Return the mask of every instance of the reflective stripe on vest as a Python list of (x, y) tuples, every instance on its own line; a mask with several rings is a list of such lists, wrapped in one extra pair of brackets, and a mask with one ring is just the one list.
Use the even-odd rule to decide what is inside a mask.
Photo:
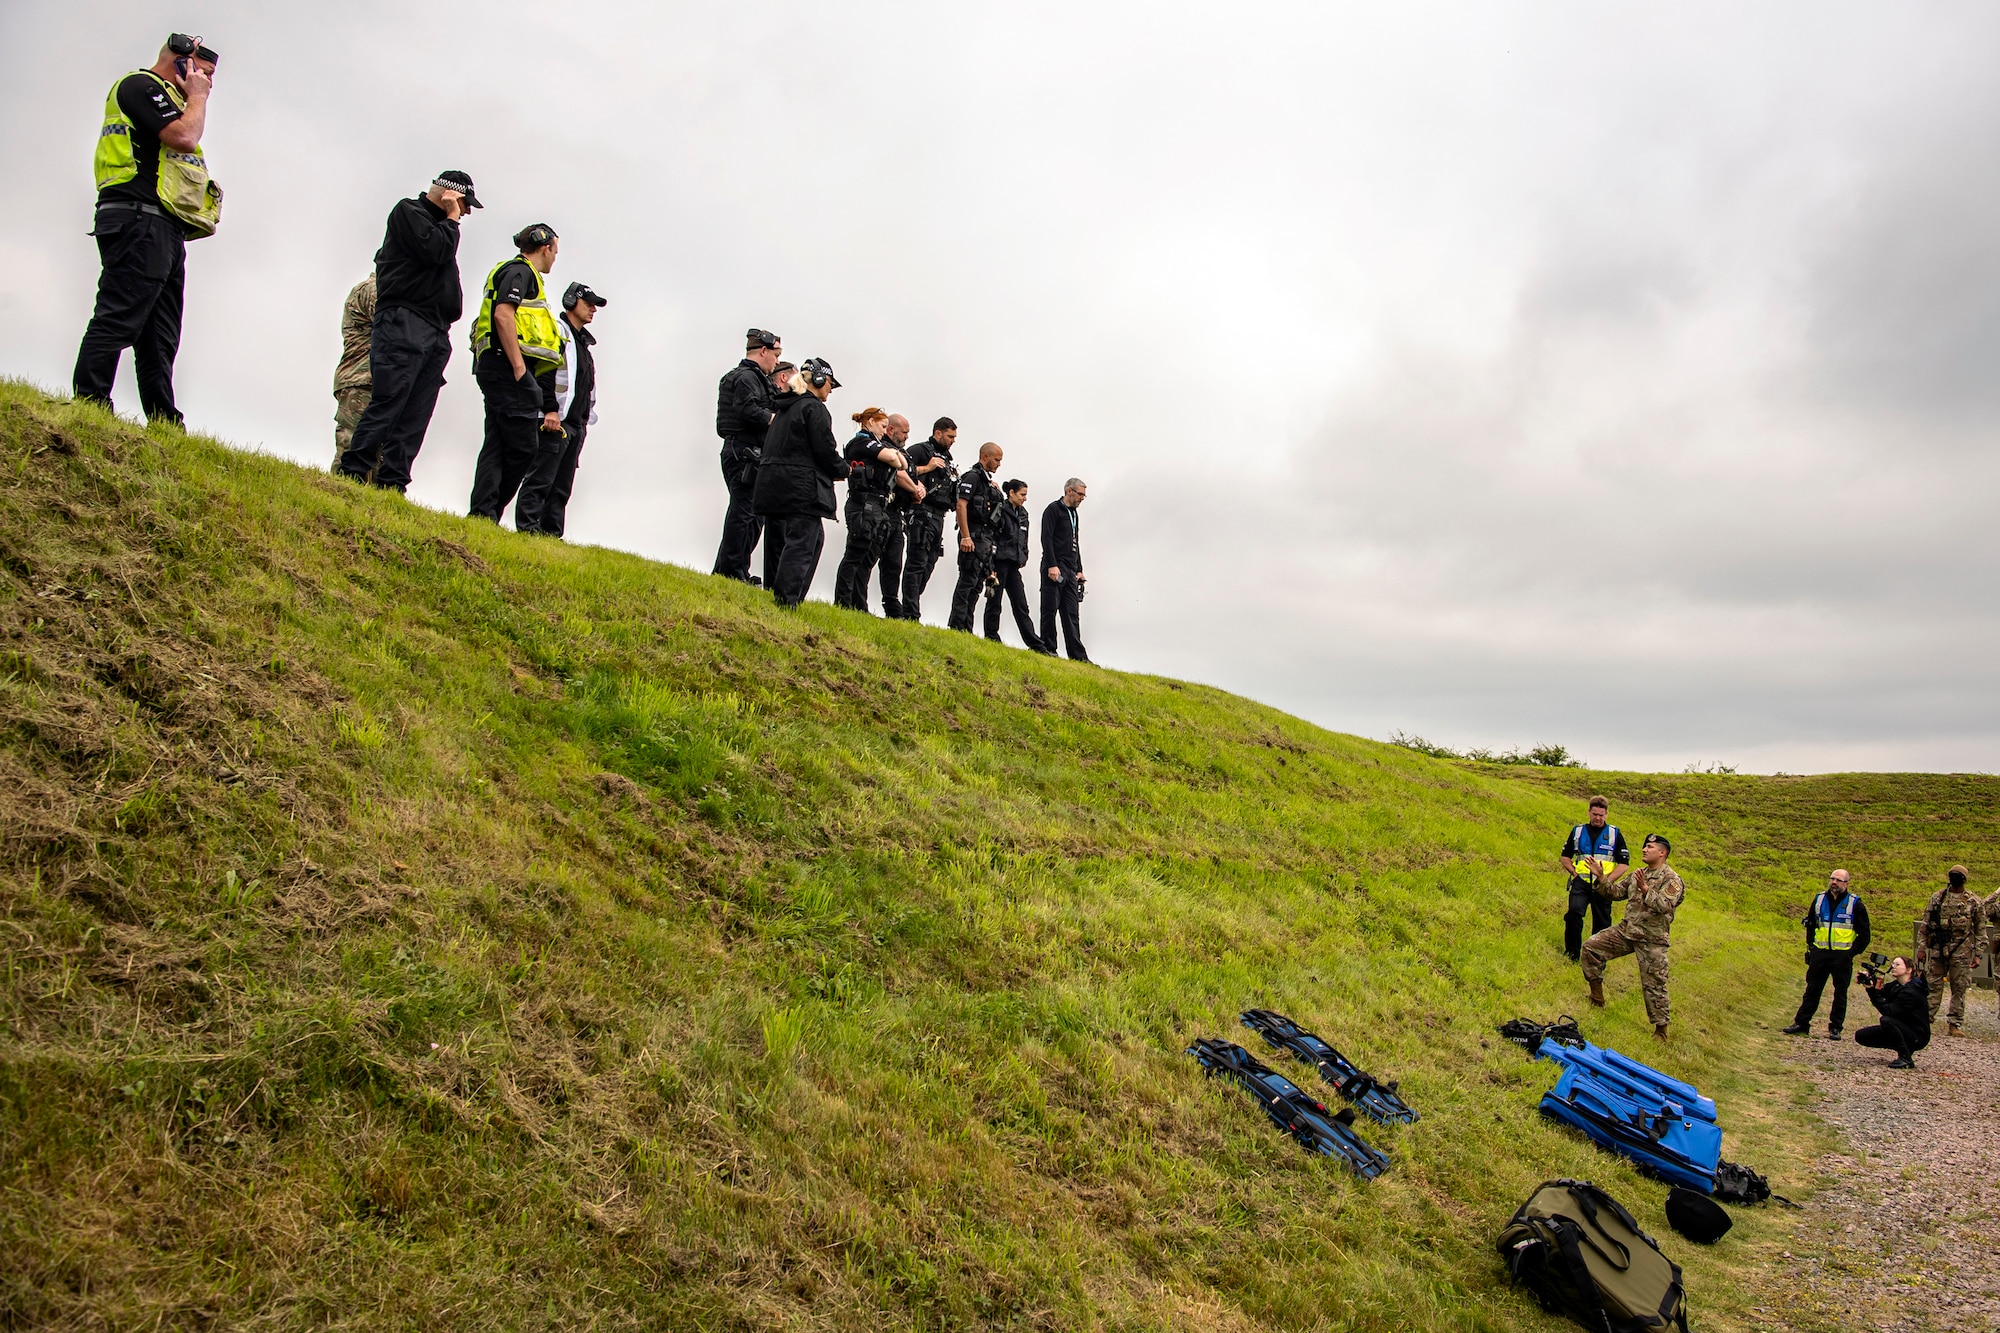
[(1571, 859), (1577, 869), (1576, 878), (1588, 879), (1589, 875), (1582, 864), (1585, 858), (1594, 857), (1609, 865), (1619, 836), (1618, 827), (1607, 823), (1593, 840), (1593, 832), (1588, 824), (1575, 826), (1572, 835), (1577, 848)]
[[(539, 373), (536, 363), (544, 367), (564, 364), (562, 333), (546, 299), (546, 287), (542, 273), (530, 262), (527, 266), (536, 279), (535, 296), (515, 307), (515, 325), (521, 352), (531, 374)], [(500, 269), (516, 261), (527, 262), (518, 255), (496, 265), (485, 278), (481, 306), (471, 328), (471, 349), (474, 357), (497, 344), (492, 333), (495, 280)]]
[(1851, 892), (1845, 895), (1837, 908), (1830, 903), (1828, 894), (1822, 891), (1816, 898), (1814, 906), (1815, 925), (1812, 938), (1812, 947), (1821, 950), (1852, 950), (1856, 937), (1856, 932), (1853, 926), (1853, 916), (1857, 897)]
[[(135, 127), (118, 104), (118, 90), (129, 74), (114, 81), (106, 100), (103, 122), (95, 149), (93, 163), (96, 188), (100, 190), (135, 179), (138, 171), (132, 137)], [(150, 70), (133, 71), (150, 78), (162, 88), (177, 109), (185, 110), (186, 101), (174, 86)], [(199, 147), (193, 153), (181, 155), (197, 163), (203, 162)]]

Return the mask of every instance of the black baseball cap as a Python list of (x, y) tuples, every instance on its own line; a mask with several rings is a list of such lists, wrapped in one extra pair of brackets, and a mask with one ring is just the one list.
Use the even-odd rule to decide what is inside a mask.
[(447, 170), (439, 173), (433, 181), (433, 185), (459, 192), (464, 195), (464, 201), (468, 208), (475, 209), (484, 208), (475, 196), (472, 178), (466, 172), (455, 170)]
[(754, 327), (746, 331), (746, 346), (750, 349), (775, 349), (781, 346), (782, 339), (778, 334)]
[(571, 282), (563, 294), (562, 304), (565, 309), (572, 309), (580, 300), (600, 308), (608, 304), (607, 300), (582, 282)]

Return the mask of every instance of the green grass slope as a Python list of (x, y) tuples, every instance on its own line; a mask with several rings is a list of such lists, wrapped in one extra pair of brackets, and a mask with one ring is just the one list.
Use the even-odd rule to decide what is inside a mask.
[[(1913, 900), (1934, 869), (1992, 839), (2000, 783), (1970, 778), (1655, 778), (1475, 769), (1328, 732), (1216, 690), (1050, 661), (953, 634), (813, 607), (783, 615), (758, 591), (617, 553), (523, 538), (161, 427), (150, 434), (15, 383), (0, 389), (0, 1235), (0, 1324), (6, 1327), (1488, 1329), (1554, 1326), (1503, 1283), (1489, 1238), (1535, 1182), (1570, 1173), (1608, 1183), (1661, 1235), (1661, 1190), (1534, 1115), (1549, 1073), (1491, 1034), (1504, 1017), (1581, 1010), (1581, 984), (1556, 950), (1560, 889), (1553, 852), (1589, 786), (1609, 788), (1624, 827), (1672, 832), (1691, 891), (1674, 947), (1677, 1037), (1659, 1062), (1722, 1098), (1730, 1149), (1804, 1194), (1801, 1101), (1769, 1059), (1798, 972), (1791, 918), (1836, 854), (1874, 897)], [(1367, 1186), (1277, 1136), (1242, 1092), (1205, 1081), (1181, 1049), (1252, 1004), (1284, 1008), (1405, 1089), (1422, 1123), (1365, 1132), (1397, 1156), (1392, 1173)], [(1788, 1219), (1755, 1212), (1713, 1253), (1672, 1241), (1707, 1327), (1744, 1327)], [(1631, 972), (1618, 971), (1594, 1037), (1651, 1054)]]

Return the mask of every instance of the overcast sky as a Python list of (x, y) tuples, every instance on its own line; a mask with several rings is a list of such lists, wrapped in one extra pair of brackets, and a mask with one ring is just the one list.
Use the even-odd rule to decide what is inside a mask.
[[(2000, 7), (1966, 4), (1083, 4), (726, 6), (646, 3), (0, 3), (13, 69), (0, 94), (10, 134), (0, 371), (65, 389), (96, 277), (89, 162), (105, 90), (177, 28), (201, 33), (223, 56), (204, 146), (228, 197), (221, 234), (192, 246), (178, 395), (192, 427), (306, 463), (329, 460), (340, 300), (369, 266), (390, 204), (450, 166), (470, 171), (487, 206), (465, 226), (460, 265), (471, 288), (531, 220), (563, 234), (555, 279), (600, 289), (600, 407), (570, 508), (570, 537), (708, 569), (725, 500), (712, 432), (715, 385), (756, 323), (841, 373), (836, 415), (873, 403), (1002, 444), (1038, 509), (1071, 473), (1085, 477), (1086, 641), (1106, 664), (1218, 683), (1339, 730), (1501, 748), (1559, 741), (1597, 767), (2000, 770), (1994, 507), (2000, 393)], [(463, 513), (481, 420), (462, 324), (411, 499)], [(941, 623), (951, 587), (941, 564), (925, 616)], [(832, 526), (818, 587), (826, 595), (843, 534)], [(118, 405), (137, 407), (127, 357)]]

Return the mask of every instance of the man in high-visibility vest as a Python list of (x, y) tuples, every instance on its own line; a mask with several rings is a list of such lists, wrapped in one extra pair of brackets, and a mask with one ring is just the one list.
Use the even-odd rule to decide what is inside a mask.
[(1608, 799), (1602, 796), (1592, 796), (1587, 803), (1587, 822), (1573, 827), (1560, 853), (1560, 863), (1569, 878), (1567, 909), (1565, 915), (1564, 950), (1572, 961), (1578, 961), (1584, 938), (1583, 923), (1586, 912), (1590, 915), (1593, 934), (1611, 927), (1611, 900), (1606, 887), (1630, 870), (1630, 851), (1620, 829), (1608, 823)]
[[(125, 347), (133, 349), (141, 406), (146, 418), (180, 422), (172, 378), (182, 327), (186, 239), (212, 233), (215, 218), (181, 217), (209, 188), (200, 144), (218, 56), (198, 38), (173, 33), (151, 67), (124, 75), (110, 90), (92, 161), (97, 193), (94, 232), (100, 254), (101, 272), (93, 314), (81, 341), (72, 379), (75, 397), (109, 406), (119, 358)], [(162, 191), (163, 152), (169, 166), (169, 189)]]
[(1868, 913), (1859, 896), (1851, 891), (1849, 871), (1836, 868), (1830, 874), (1826, 889), (1817, 894), (1802, 920), (1806, 935), (1806, 985), (1803, 999), (1792, 1024), (1783, 1030), (1790, 1035), (1808, 1035), (1828, 979), (1832, 979), (1834, 990), (1829, 1017), (1829, 1040), (1841, 1040), (1854, 959), (1867, 951), (1871, 937)]
[(534, 465), (543, 432), (559, 436), (563, 430), (556, 378), (565, 361), (563, 338), (543, 280), (555, 262), (559, 238), (551, 227), (537, 222), (512, 238), (520, 254), (495, 266), (485, 279), (481, 304), (471, 330), (474, 375), (485, 399), (485, 430), (471, 494), (470, 515), (498, 521)]

